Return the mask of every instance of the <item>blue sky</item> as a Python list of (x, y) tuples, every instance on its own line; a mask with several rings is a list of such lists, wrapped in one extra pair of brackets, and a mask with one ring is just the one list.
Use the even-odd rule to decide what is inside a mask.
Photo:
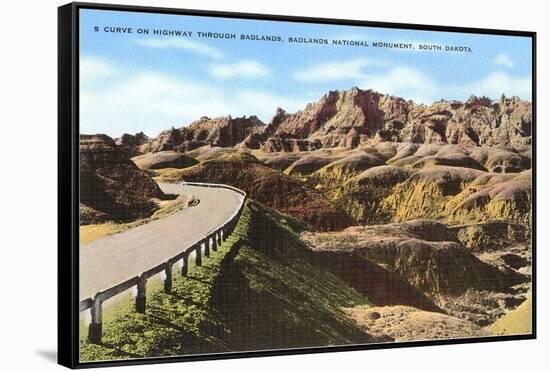
[[(291, 113), (303, 108), (307, 103), (316, 101), (329, 90), (346, 89), (356, 86), (402, 97), (426, 104), (442, 99), (466, 99), (471, 95), (485, 95), (497, 100), (502, 93), (531, 100), (531, 39), (522, 37), (464, 34), (428, 31), (418, 31), (335, 25), (325, 25), (143, 13), (91, 10), (82, 9), (80, 17), (80, 124), (82, 133), (105, 133), (113, 137), (141, 131), (152, 136), (169, 127), (181, 127), (201, 117), (256, 115), (266, 123), (279, 106)], [(288, 37), (318, 38), (363, 41), (370, 47), (321, 45), (289, 43)], [(420, 44), (469, 47), (473, 52), (419, 51)], [(412, 43), (415, 50), (374, 48), (372, 42), (391, 42)], [(280, 36), (284, 42), (246, 41), (240, 40), (240, 34)], [(153, 35), (153, 29), (192, 31), (190, 37)], [(198, 37), (198, 32), (235, 33), (237, 40)], [(105, 27), (132, 28), (132, 33), (105, 32)], [(148, 35), (138, 33), (138, 28), (150, 30)]]

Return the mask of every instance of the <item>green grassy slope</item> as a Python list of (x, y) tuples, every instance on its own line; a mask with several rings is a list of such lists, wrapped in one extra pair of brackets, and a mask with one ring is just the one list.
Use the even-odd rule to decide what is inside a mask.
[(364, 296), (318, 264), (311, 251), (307, 249), (299, 239), (298, 234), (305, 226), (274, 211), (251, 205), (252, 221), (251, 235), (239, 249), (232, 264), (226, 267), (217, 283), (213, 305), (222, 315), (229, 329), (226, 343), (236, 350), (243, 350), (316, 346), (370, 342), (374, 339), (356, 326), (357, 325), (347, 318), (341, 308), (369, 304)]
[(203, 267), (191, 267), (187, 279), (174, 273), (173, 294), (166, 294), (159, 290), (148, 290), (147, 314), (135, 313), (131, 300), (113, 307), (110, 313), (105, 315), (103, 345), (87, 344), (84, 333), (81, 342), (81, 361), (176, 355), (256, 349), (265, 349), (359, 343), (376, 340), (347, 318), (341, 308), (370, 304), (363, 295), (317, 264), (310, 251), (299, 241), (297, 233), (305, 229), (306, 225), (249, 202), (234, 233), (211, 258), (203, 260)]
[(203, 258), (202, 267), (195, 267), (191, 258), (188, 277), (182, 277), (174, 270), (172, 294), (165, 294), (158, 284), (148, 285), (147, 298), (147, 310), (145, 314), (138, 313), (134, 310), (133, 301), (129, 300), (123, 303), (118, 303), (104, 313), (103, 344), (95, 345), (87, 342), (85, 333), (81, 334), (80, 353), (82, 361), (122, 359), (226, 351), (230, 349), (219, 340), (223, 337), (224, 327), (218, 311), (212, 309), (209, 305), (213, 283), (220, 273), (228, 254), (239, 239), (247, 235), (250, 227), (250, 211), (246, 208), (235, 231), (222, 245), (217, 252), (211, 252), (210, 258)]

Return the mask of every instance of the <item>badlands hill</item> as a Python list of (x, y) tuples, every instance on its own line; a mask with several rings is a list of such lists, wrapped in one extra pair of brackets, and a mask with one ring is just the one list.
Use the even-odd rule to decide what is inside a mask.
[(380, 94), (374, 91), (354, 88), (346, 91), (330, 91), (315, 103), (309, 103), (303, 110), (290, 114), (279, 107), (270, 122), (266, 125), (255, 116), (237, 118), (227, 117), (212, 118), (204, 117), (179, 129), (174, 128), (164, 131), (154, 138), (147, 138), (141, 132), (135, 135), (125, 134), (117, 141), (123, 145), (133, 154), (171, 150), (185, 152), (207, 145), (219, 147), (238, 147), (275, 152), (295, 152), (338, 147), (355, 148), (372, 140), (413, 143), (447, 143), (474, 146), (483, 145), (492, 146), (500, 144), (513, 145), (531, 144), (532, 104), (516, 97), (508, 98), (503, 95), (499, 101), (493, 101), (487, 98), (473, 96), (464, 102), (442, 100), (431, 105), (418, 104), (403, 98)]
[(203, 146), (230, 147), (237, 145), (247, 138), (250, 134), (261, 132), (266, 125), (255, 116), (238, 118), (222, 117), (212, 119), (205, 116), (195, 121), (184, 127), (177, 129), (173, 127), (170, 129), (162, 131), (159, 135), (154, 138), (149, 138), (142, 133), (133, 135), (127, 134), (122, 135), (117, 141), (118, 144), (124, 147), (126, 151), (133, 155), (143, 154), (149, 152), (170, 151), (187, 152)]
[(157, 204), (150, 199), (154, 198), (162, 198), (164, 194), (156, 183), (143, 171), (138, 168), (130, 159), (127, 154), (118, 147), (112, 139), (105, 135), (80, 135), (80, 224), (86, 224), (109, 220), (118, 220), (122, 221), (148, 217), (157, 209)]

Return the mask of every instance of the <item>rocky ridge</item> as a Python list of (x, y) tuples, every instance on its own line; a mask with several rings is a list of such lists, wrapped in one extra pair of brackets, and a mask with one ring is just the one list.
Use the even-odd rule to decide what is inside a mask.
[(302, 110), (295, 113), (288, 113), (280, 107), (267, 125), (255, 116), (235, 118), (229, 117), (212, 118), (204, 117), (179, 129), (173, 128), (164, 131), (154, 138), (145, 138), (142, 133), (134, 135), (124, 134), (118, 142), (128, 147), (133, 154), (170, 150), (185, 152), (207, 145), (226, 147), (237, 146), (241, 148), (258, 149), (271, 152), (297, 152), (339, 147), (354, 148), (370, 142), (439, 143), (460, 144), (469, 146), (526, 145), (531, 144), (532, 104), (516, 97), (502, 97), (497, 102), (485, 97), (472, 96), (464, 102), (441, 100), (430, 105), (418, 104), (410, 100), (354, 87), (344, 91), (330, 91), (317, 102), (310, 103)]
[(129, 134), (125, 134), (117, 141), (121, 144), (125, 145), (132, 155), (144, 154), (149, 152), (172, 151), (184, 152), (191, 151), (203, 146), (228, 147), (232, 147), (237, 145), (244, 141), (250, 135), (261, 132), (264, 128), (265, 124), (255, 116), (235, 118), (229, 116), (225, 117), (211, 118), (204, 116), (186, 126), (177, 129), (173, 127), (162, 132), (154, 138), (144, 138), (139, 133), (134, 136)]
[[(354, 148), (371, 140), (378, 141), (417, 143), (444, 143), (474, 145), (488, 145), (509, 144), (513, 145), (530, 144), (531, 130), (531, 104), (516, 97), (508, 98), (503, 96), (497, 103), (485, 97), (471, 97), (464, 102), (443, 100), (427, 106), (397, 97), (381, 94), (374, 91), (354, 88), (346, 91), (330, 91), (317, 102), (308, 104), (305, 109), (294, 114), (288, 114), (280, 109), (266, 129), (269, 138), (264, 143), (262, 149), (272, 151), (306, 148), (310, 149), (342, 147)], [(284, 143), (293, 143), (290, 147)]]

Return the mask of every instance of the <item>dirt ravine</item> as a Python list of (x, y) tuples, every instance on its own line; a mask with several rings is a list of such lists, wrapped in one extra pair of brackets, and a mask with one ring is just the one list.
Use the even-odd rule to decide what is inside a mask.
[(164, 218), (150, 222), (121, 233), (110, 235), (80, 246), (80, 291), (79, 296), (80, 300), (92, 296), (97, 292), (113, 286), (161, 263), (174, 256), (225, 222), (239, 206), (243, 196), (229, 189), (217, 188), (209, 188), (177, 184), (161, 184), (160, 186), (164, 192), (173, 194), (190, 193), (201, 201), (197, 206), (184, 209)]

